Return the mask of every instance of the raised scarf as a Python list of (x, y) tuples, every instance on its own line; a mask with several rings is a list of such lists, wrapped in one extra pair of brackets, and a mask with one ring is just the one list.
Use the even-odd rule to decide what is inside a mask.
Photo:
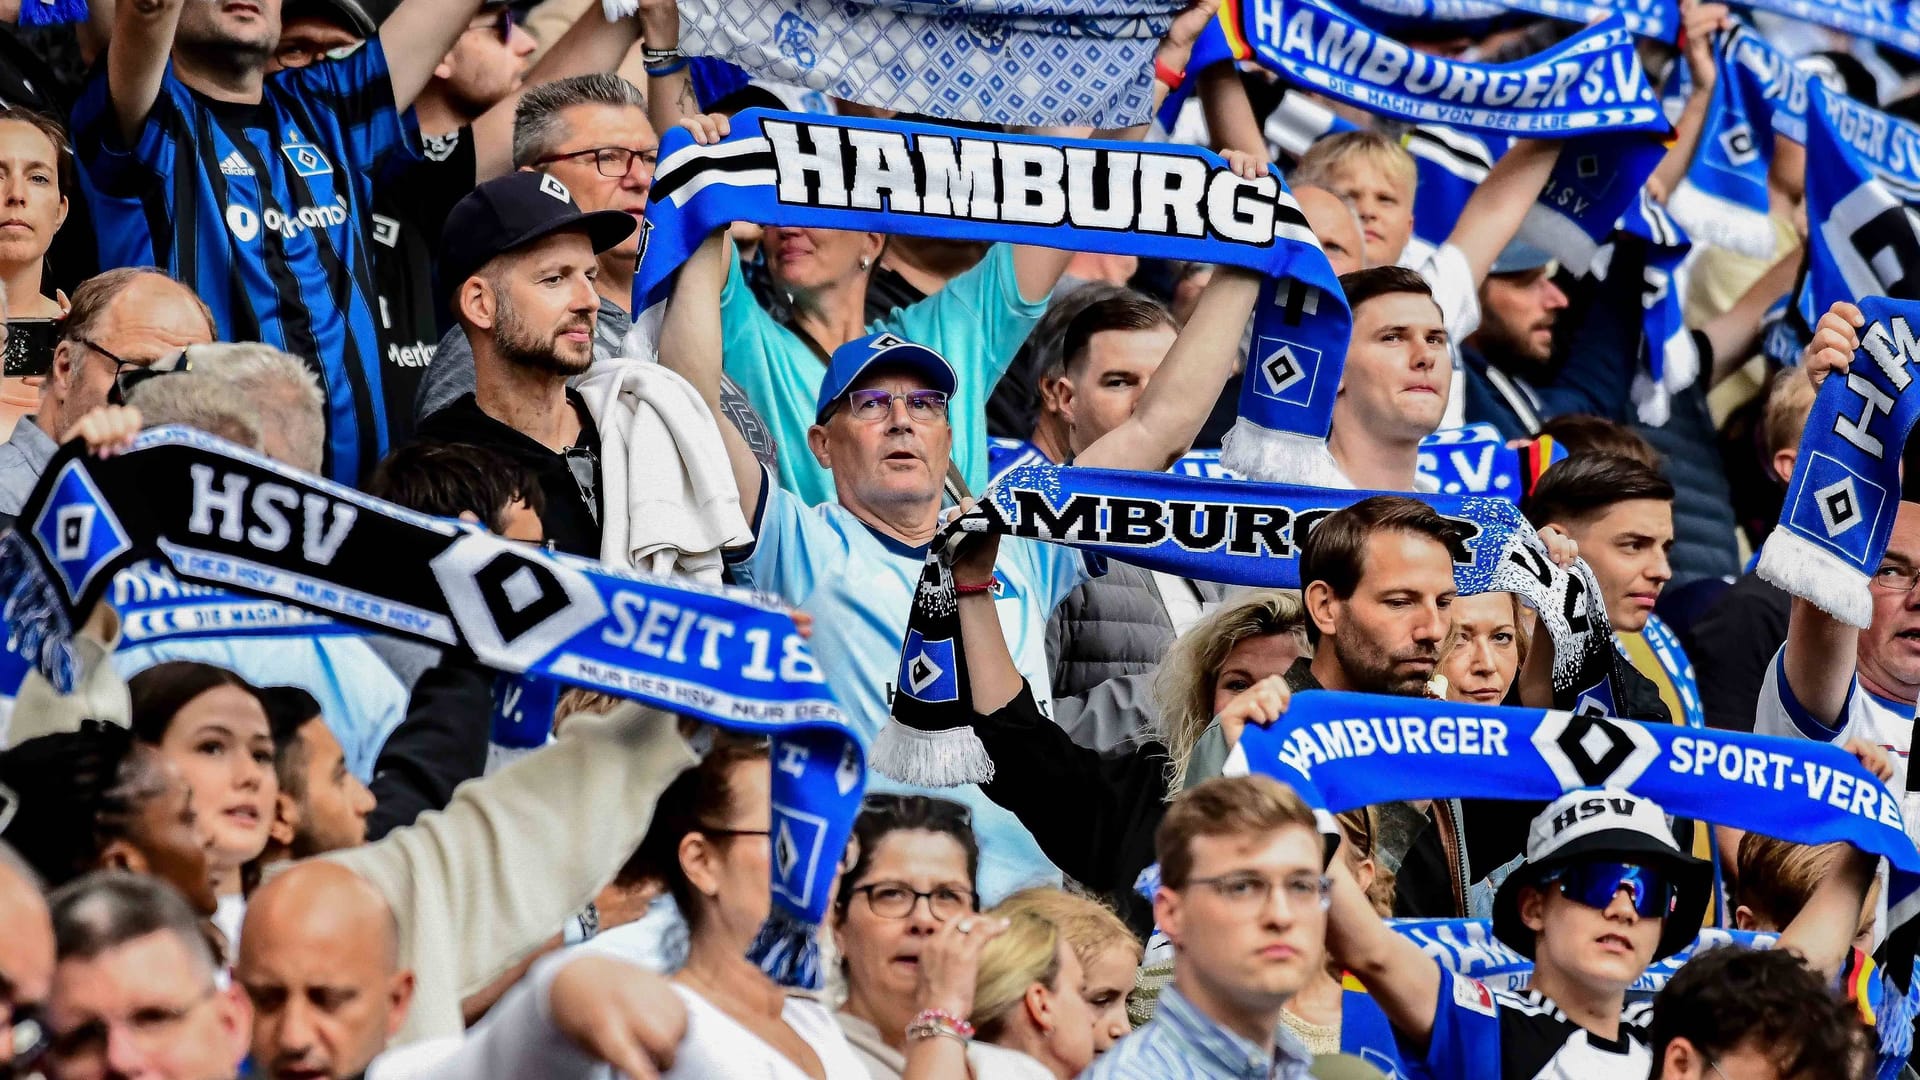
[[(1173, 575), (1234, 585), (1298, 589), (1300, 546), (1310, 528), (1337, 510), (1379, 493), (1047, 465), (1025, 465), (1004, 472), (971, 512), (944, 526), (933, 542), (915, 592), (892, 707), (892, 720), (875, 739), (869, 759), (874, 770), (904, 782), (935, 786), (984, 783), (993, 776), (992, 762), (974, 731), (948, 546), (960, 532), (992, 533), (1054, 543)], [(1613, 673), (1619, 663), (1596, 584), (1584, 562), (1565, 572), (1552, 564), (1534, 530), (1507, 498), (1423, 495), (1441, 514), (1470, 526), (1472, 535), (1453, 553), (1456, 585), (1461, 593), (1516, 591), (1539, 612), (1542, 625), (1555, 642), (1554, 699), (1574, 708), (1609, 713), (1614, 704)]]
[(1869, 582), (1885, 552), (1901, 493), (1900, 460), (1916, 418), (1920, 418), (1920, 388), (1914, 385), (1920, 369), (1920, 304), (1869, 296), (1858, 301), (1867, 324), (1861, 333), (1862, 346), (1846, 376), (1831, 375), (1820, 389), (1808, 419), (1778, 525), (1765, 542), (1756, 568), (1761, 577), (1855, 627), (1868, 628), (1873, 614)]
[(1319, 445), (1327, 436), (1352, 320), (1336, 278), (1302, 214), (1277, 175), (1248, 181), (1235, 176), (1216, 153), (1185, 146), (1007, 135), (922, 124), (748, 110), (733, 118), (730, 137), (713, 146), (696, 146), (684, 130), (666, 135), (645, 224), (645, 251), (636, 281), (635, 309), (644, 312), (666, 301), (679, 268), (713, 230), (737, 221), (1049, 246), (1081, 251), (1206, 262), (1254, 269), (1267, 277), (1253, 316), (1252, 350), (1228, 460), (1262, 465), (1300, 482), (1326, 482)]
[(1907, 836), (1898, 797), (1843, 750), (1829, 744), (1748, 733), (1645, 724), (1586, 714), (1486, 706), (1421, 699), (1327, 692), (1297, 695), (1285, 716), (1268, 728), (1249, 725), (1228, 764), (1289, 783), (1315, 808), (1333, 813), (1384, 802), (1437, 798), (1483, 798), (1548, 801), (1580, 788), (1623, 788), (1654, 801), (1670, 815), (1731, 826), (1806, 845), (1842, 840), (1890, 862), (1889, 909), (1894, 928), (1883, 962), (1902, 988), (1909, 986), (1912, 962), (1912, 908), (1920, 890), (1920, 852)]
[(1612, 17), (1535, 56), (1511, 64), (1493, 65), (1450, 60), (1419, 52), (1368, 27), (1352, 15), (1321, 0), (1248, 0), (1241, 9), (1242, 33), (1256, 58), (1303, 88), (1411, 123), (1427, 122), (1518, 137), (1564, 137), (1574, 132), (1667, 131), (1658, 96), (1641, 69), (1624, 18)]
[(486, 666), (633, 698), (655, 707), (772, 740), (772, 912), (754, 948), (767, 973), (790, 985), (819, 986), (821, 973), (814, 933), (827, 912), (832, 881), (865, 787), (864, 753), (787, 613), (762, 606), (746, 593), (615, 571), (496, 537), (462, 523), (421, 515), (282, 465), (195, 430), (167, 426), (138, 435), (131, 450), (104, 460), (87, 456), (76, 440), (54, 455), (12, 532), (0, 537), (0, 583), (9, 650), (31, 658), (62, 691), (75, 682), (70, 640), (119, 567), (157, 555), (181, 578), (276, 600), (390, 634), (470, 652)]

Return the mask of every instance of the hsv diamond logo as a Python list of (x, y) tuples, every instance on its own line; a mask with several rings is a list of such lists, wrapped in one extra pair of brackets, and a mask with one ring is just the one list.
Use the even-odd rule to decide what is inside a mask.
[(281, 148), (282, 152), (299, 176), (310, 177), (331, 174), (332, 166), (319, 148), (300, 138), (296, 135), (293, 141), (282, 144)]
[(1661, 750), (1651, 733), (1638, 723), (1598, 716), (1552, 711), (1546, 713), (1530, 740), (1565, 789), (1605, 786), (1628, 787), (1658, 759)]
[(539, 182), (539, 190), (556, 200), (563, 203), (571, 203), (572, 199), (570, 192), (563, 182), (550, 174), (543, 174)]
[(451, 612), (480, 663), (503, 668), (519, 668), (548, 654), (577, 633), (595, 624), (605, 613), (605, 605), (588, 577), (578, 572), (520, 550), (507, 541), (474, 532), (462, 537), (429, 564), (448, 601)]
[(1578, 159), (1576, 166), (1577, 175), (1584, 180), (1590, 180), (1598, 176), (1600, 171), (1600, 162), (1597, 155), (1585, 155)]
[(1309, 402), (1315, 381), (1309, 377), (1309, 370), (1317, 371), (1321, 355), (1318, 351), (1299, 344), (1261, 335), (1256, 339), (1254, 352), (1259, 374), (1253, 388), (1261, 396), (1305, 407)]
[(1836, 536), (1858, 525), (1861, 521), (1855, 487), (1851, 476), (1843, 476), (1840, 480), (1815, 492), (1816, 505), (1822, 518), (1826, 533), (1830, 537)]
[(1811, 497), (1799, 497), (1789, 503), (1788, 523), (1802, 536), (1821, 544), (1869, 573), (1873, 567), (1866, 565), (1875, 532), (1883, 526), (1895, 506), (1896, 495), (1866, 476), (1859, 475), (1829, 455), (1816, 452), (1803, 453), (1795, 488)]
[(772, 891), (788, 899), (796, 908), (804, 910), (811, 906), (812, 894), (816, 885), (825, 886), (832, 875), (817, 873), (821, 863), (827, 825), (825, 818), (799, 810), (775, 801), (772, 806), (774, 824)]
[(1737, 166), (1743, 166), (1755, 160), (1759, 156), (1750, 127), (1744, 123), (1729, 128), (1720, 135), (1721, 148), (1730, 164)]
[(955, 673), (954, 644), (951, 639), (926, 640), (916, 631), (910, 630), (904, 643), (901, 679), (905, 691), (913, 698), (928, 703), (954, 702), (958, 701), (958, 681)]
[(104, 568), (133, 548), (131, 542), (88, 473), (77, 461), (68, 461), (61, 469), (48, 501), (30, 530), (44, 551), (50, 554), (69, 600), (77, 600)]

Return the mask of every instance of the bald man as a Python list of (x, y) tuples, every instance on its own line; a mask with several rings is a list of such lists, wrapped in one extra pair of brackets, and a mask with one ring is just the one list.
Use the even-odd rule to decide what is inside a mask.
[(1364, 249), (1364, 236), (1358, 216), (1348, 204), (1326, 189), (1304, 185), (1291, 189), (1294, 197), (1329, 260), (1336, 275), (1343, 275), (1368, 265)]
[(11, 1075), (16, 1047), (30, 1056), (44, 1046), (44, 1028), (38, 1019), (49, 995), (55, 964), (55, 944), (50, 913), (36, 875), (9, 846), (0, 842), (0, 926), (6, 929), (0, 936), (0, 1075)]
[(401, 1027), (413, 995), (414, 975), (399, 965), (399, 930), (386, 900), (366, 880), (345, 867), (322, 861), (305, 861), (264, 884), (249, 901), (235, 976), (254, 1004), (250, 1057), (259, 1071), (272, 1080), (347, 1080), (361, 1075)]

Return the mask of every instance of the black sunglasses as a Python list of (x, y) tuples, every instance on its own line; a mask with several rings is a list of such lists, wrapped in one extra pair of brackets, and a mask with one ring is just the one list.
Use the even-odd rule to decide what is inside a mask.
[(109, 404), (124, 405), (128, 394), (143, 381), (169, 374), (192, 371), (191, 349), (172, 350), (152, 359), (125, 359), (88, 338), (75, 337), (74, 342), (97, 353), (115, 365), (113, 384), (108, 390), (107, 399)]

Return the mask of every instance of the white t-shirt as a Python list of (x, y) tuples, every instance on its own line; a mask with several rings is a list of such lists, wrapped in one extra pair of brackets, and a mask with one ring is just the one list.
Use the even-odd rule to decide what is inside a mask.
[[(673, 1067), (663, 1074), (663, 1080), (707, 1080), (711, 1078), (765, 1078), (769, 1080), (810, 1080), (808, 1074), (787, 1057), (692, 990), (677, 984), (672, 988), (687, 1006), (687, 1032), (677, 1050)], [(828, 1080), (868, 1080), (867, 1069), (854, 1052), (828, 1008), (811, 999), (789, 996), (782, 1007), (782, 1019), (802, 1038), (818, 1057)]]
[(1459, 344), (1476, 331), (1481, 318), (1480, 305), (1471, 267), (1462, 251), (1452, 244), (1433, 245), (1416, 237), (1410, 237), (1397, 265), (1418, 271), (1427, 282), (1441, 311), (1449, 339), (1453, 370), (1450, 393), (1441, 428), (1462, 427), (1465, 422), (1464, 383), (1458, 349)]
[(1904, 792), (1913, 727), (1914, 706), (1880, 697), (1863, 688), (1856, 673), (1851, 681), (1842, 714), (1844, 721), (1838, 729), (1828, 727), (1808, 712), (1793, 694), (1784, 674), (1784, 645), (1768, 666), (1756, 707), (1755, 733), (1804, 738), (1840, 746), (1855, 738), (1864, 738), (1887, 750), (1895, 772), (1889, 787), (1897, 793)]

